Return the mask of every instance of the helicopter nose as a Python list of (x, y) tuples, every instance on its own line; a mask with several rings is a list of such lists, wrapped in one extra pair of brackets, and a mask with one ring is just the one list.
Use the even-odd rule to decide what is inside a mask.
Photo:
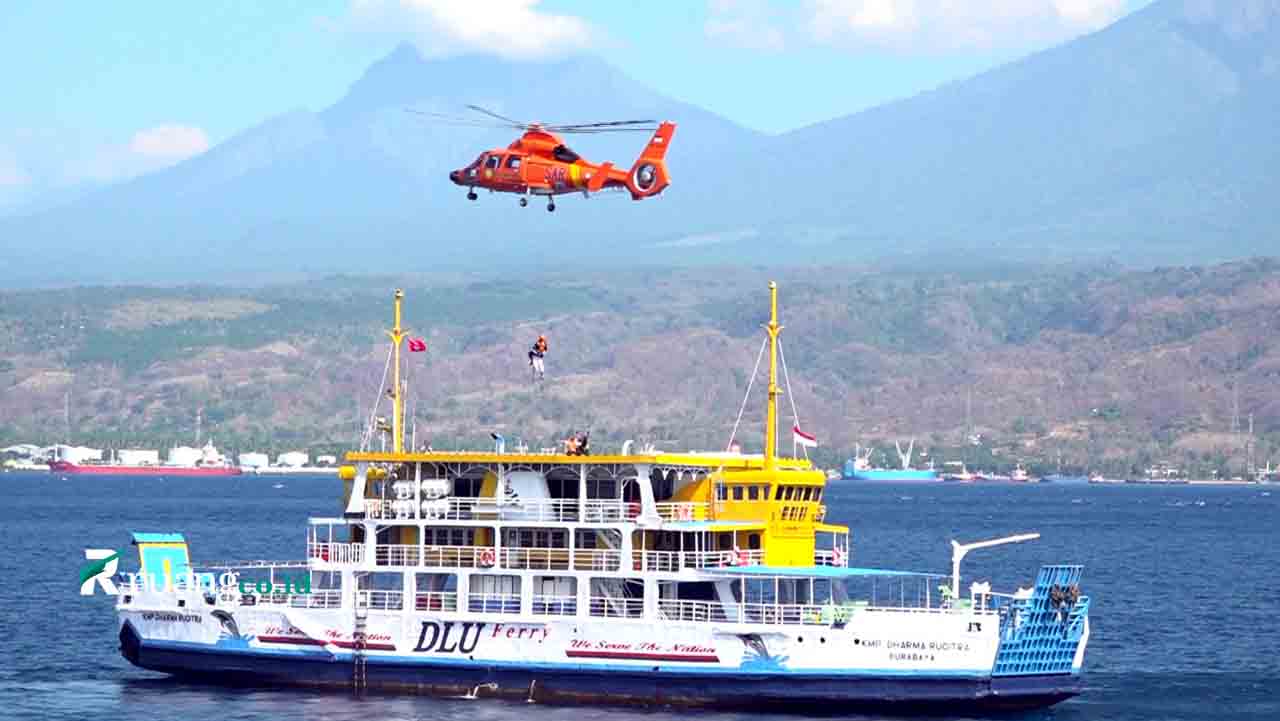
[(455, 184), (460, 184), (460, 172), (456, 170), (449, 172), (449, 177), (451, 181)]

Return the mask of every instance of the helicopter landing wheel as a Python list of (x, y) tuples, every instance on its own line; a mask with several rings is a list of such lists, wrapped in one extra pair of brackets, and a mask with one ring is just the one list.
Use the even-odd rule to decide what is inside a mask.
[(520, 207), (527, 207), (528, 203), (528, 199), (524, 197), (519, 198), (519, 203)]
[(478, 197), (476, 193), (472, 190), (467, 193), (467, 199), (471, 201), (475, 201)]
[(549, 202), (547, 206), (547, 211), (550, 212), (554, 212), (556, 207), (554, 202)]

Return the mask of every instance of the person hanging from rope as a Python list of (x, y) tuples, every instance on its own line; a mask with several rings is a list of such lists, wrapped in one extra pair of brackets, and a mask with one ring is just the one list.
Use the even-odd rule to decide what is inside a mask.
[(542, 380), (545, 376), (544, 363), (543, 359), (548, 349), (548, 344), (545, 336), (540, 334), (528, 353), (529, 361), (533, 373), (536, 380)]

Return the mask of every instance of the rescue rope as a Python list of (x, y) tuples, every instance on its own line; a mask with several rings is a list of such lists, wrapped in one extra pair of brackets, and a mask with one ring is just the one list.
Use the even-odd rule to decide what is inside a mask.
[(360, 448), (362, 452), (368, 451), (374, 434), (378, 408), (386, 382), (392, 358), (393, 349), (389, 349), (383, 372), (368, 421), (362, 432), (360, 444)]
[[(726, 451), (731, 449), (739, 427), (749, 399), (751, 389), (758, 372), (765, 348), (768, 342), (768, 337), (762, 343), (755, 365), (746, 390), (742, 404), (732, 429), (730, 437), (726, 447)], [(723, 470), (723, 463), (720, 469)]]

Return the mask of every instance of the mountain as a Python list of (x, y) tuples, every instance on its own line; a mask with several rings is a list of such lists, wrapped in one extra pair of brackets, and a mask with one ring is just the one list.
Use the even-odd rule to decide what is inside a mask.
[[(405, 321), (430, 349), (407, 359), (417, 439), (430, 438), (437, 447), (484, 447), (492, 430), (543, 448), (575, 429), (590, 428), (599, 450), (616, 450), (627, 437), (691, 450), (724, 447), (742, 403), (768, 311), (767, 280), (779, 281), (784, 369), (783, 429), (795, 404), (806, 428), (820, 435), (823, 463), (841, 462), (856, 444), (914, 438), (938, 461), (966, 459), (973, 467), (1010, 466), (1017, 460), (1128, 474), (1161, 460), (1196, 473), (1241, 473), (1248, 457), (1245, 434), (1252, 418), (1257, 464), (1280, 459), (1280, 260), (1252, 260), (1207, 267), (1176, 267), (1124, 272), (1088, 267), (1032, 266), (965, 273), (840, 266), (793, 268), (652, 268), (524, 274), (519, 283), (414, 277), (346, 277), (261, 287), (85, 288), (0, 293), (0, 448), (18, 442), (66, 441), (62, 412), (69, 405), (73, 441), (101, 447), (160, 447), (191, 438), (197, 408), (218, 445), (236, 450), (306, 446), (330, 452), (350, 446), (383, 386), (391, 288), (406, 288)], [(761, 381), (757, 377), (738, 437), (748, 449), (759, 447), (763, 422)], [(530, 387), (525, 351), (539, 332), (550, 340), (546, 385)], [(962, 445), (967, 424), (982, 438), (981, 446)]]
[[(776, 136), (761, 135), (694, 106), (664, 97), (595, 57), (577, 57), (546, 63), (513, 63), (484, 55), (426, 60), (406, 44), (371, 66), (340, 101), (318, 113), (298, 112), (275, 118), (177, 166), (28, 217), (0, 220), (0, 238), (11, 251), (4, 283), (221, 278), (340, 271), (526, 269), (530, 267), (771, 261), (840, 262), (898, 255), (943, 262), (956, 258), (1117, 258), (1141, 263), (1222, 259), (1275, 251), (1280, 228), (1280, 27), (1280, 0), (1160, 0), (1100, 31), (928, 93)], [(680, 125), (670, 158), (674, 185), (661, 198), (637, 204), (618, 195), (567, 201), (555, 215), (517, 208), (513, 198), (494, 195), (469, 204), (444, 176), (486, 148), (508, 144), (511, 133), (433, 124), (405, 108), (454, 113), (469, 102), (529, 120), (566, 121), (642, 117), (675, 119)], [(630, 162), (643, 142), (642, 136), (574, 136), (573, 146), (588, 158)]]

